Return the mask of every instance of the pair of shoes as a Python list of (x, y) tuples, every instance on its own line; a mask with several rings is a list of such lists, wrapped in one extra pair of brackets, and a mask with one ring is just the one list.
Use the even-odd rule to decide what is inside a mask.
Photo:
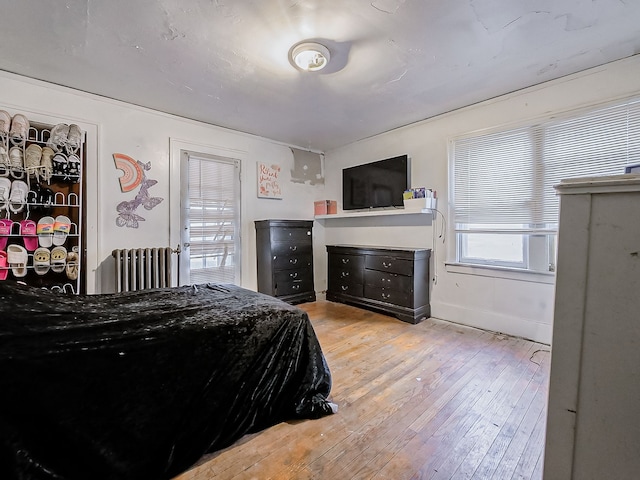
[(27, 139), (30, 126), (28, 119), (22, 114), (17, 114), (12, 117), (9, 135), (12, 142), (16, 145), (24, 145)]
[(15, 214), (22, 212), (26, 206), (29, 189), (28, 185), (23, 180), (14, 180), (12, 183), (8, 178), (0, 177), (0, 211), (5, 209)]
[(31, 190), (28, 193), (27, 198), (27, 202), (29, 205), (29, 210), (38, 213), (46, 215), (50, 214), (52, 206), (54, 203), (54, 192), (49, 188), (43, 187), (38, 183), (34, 183)]
[(63, 123), (61, 123), (54, 126), (51, 130), (49, 140), (47, 145), (56, 151), (62, 151), (63, 147), (67, 149), (67, 151), (74, 151), (81, 145), (83, 137), (82, 131), (77, 124), (68, 125)]
[[(56, 273), (61, 273), (66, 271), (67, 277), (72, 280), (76, 280), (77, 276), (78, 260), (76, 252), (69, 252), (62, 246), (57, 246), (50, 250), (45, 247), (40, 247), (36, 249), (33, 255), (33, 264), (35, 273), (39, 275), (45, 275), (50, 269)], [(75, 278), (72, 278), (75, 274)]]
[(10, 244), (7, 248), (7, 261), (12, 272), (15, 277), (20, 278), (26, 276), (27, 272), (28, 253), (26, 249), (20, 245), (14, 244)]

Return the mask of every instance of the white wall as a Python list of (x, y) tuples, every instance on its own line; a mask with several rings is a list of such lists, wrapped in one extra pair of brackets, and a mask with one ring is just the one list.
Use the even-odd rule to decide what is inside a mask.
[[(24, 113), (30, 120), (52, 124), (61, 123), (76, 123), (87, 132), (87, 260), (87, 288), (89, 293), (114, 291), (112, 250), (118, 248), (177, 246), (179, 190), (170, 190), (170, 185), (180, 185), (175, 180), (176, 171), (170, 147), (170, 139), (191, 147), (240, 159), (242, 174), (242, 287), (257, 289), (254, 220), (271, 218), (308, 219), (313, 218), (313, 201), (323, 197), (323, 187), (290, 182), (290, 171), (293, 167), (293, 155), (289, 147), (273, 141), (165, 114), (6, 73), (0, 71), (0, 107), (11, 114)], [(146, 219), (137, 229), (115, 226), (117, 204), (124, 200), (132, 200), (137, 192), (122, 193), (118, 181), (121, 172), (115, 168), (113, 153), (122, 153), (152, 165), (146, 176), (159, 182), (148, 191), (152, 196), (161, 197), (165, 200), (152, 210), (139, 209), (138, 213)], [(256, 165), (258, 161), (281, 164), (283, 200), (258, 199), (256, 192)]]
[[(436, 189), (439, 197), (439, 210), (447, 215), (448, 175), (448, 140), (457, 135), (498, 126), (509, 126), (552, 114), (640, 94), (640, 54), (636, 56), (485, 102), (352, 144), (326, 153), (326, 194), (329, 199), (341, 199), (341, 168), (406, 153), (412, 158), (412, 185)], [(447, 269), (444, 262), (454, 260), (454, 244), (451, 229), (449, 225), (446, 242), (437, 244), (435, 262), (437, 282), (432, 288), (432, 316), (550, 343), (553, 317), (554, 293), (553, 279), (535, 276), (531, 282), (525, 275), (500, 278), (478, 269)], [(398, 225), (391, 223), (391, 217), (356, 220), (351, 225), (343, 219), (321, 222), (326, 244), (341, 243), (433, 247), (433, 226)], [(442, 225), (439, 218), (435, 224), (438, 234)], [(326, 289), (326, 283), (315, 288)]]

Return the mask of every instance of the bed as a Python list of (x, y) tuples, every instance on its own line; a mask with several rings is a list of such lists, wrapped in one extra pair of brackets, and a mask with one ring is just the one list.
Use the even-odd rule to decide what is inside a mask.
[(306, 312), (271, 297), (231, 285), (202, 285), (103, 295), (66, 295), (6, 281), (0, 283), (0, 478), (38, 480), (169, 479), (192, 466), (201, 456), (229, 445), (242, 436), (288, 419), (312, 419), (333, 413), (335, 407), (328, 399), (332, 377)]

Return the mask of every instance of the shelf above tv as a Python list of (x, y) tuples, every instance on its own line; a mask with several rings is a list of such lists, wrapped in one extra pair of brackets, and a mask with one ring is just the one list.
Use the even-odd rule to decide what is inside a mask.
[(385, 216), (408, 215), (433, 215), (435, 210), (429, 209), (416, 210), (410, 209), (399, 208), (397, 209), (369, 210), (342, 212), (337, 214), (317, 215), (313, 218), (316, 220), (338, 219), (349, 218), (357, 218), (368, 217)]

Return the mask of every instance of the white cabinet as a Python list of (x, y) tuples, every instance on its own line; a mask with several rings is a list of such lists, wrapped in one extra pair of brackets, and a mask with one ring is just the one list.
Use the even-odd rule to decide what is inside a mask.
[(640, 479), (640, 175), (622, 175), (612, 177), (577, 179), (563, 182), (557, 188), (560, 198), (560, 215), (558, 259), (544, 474), (545, 480)]

